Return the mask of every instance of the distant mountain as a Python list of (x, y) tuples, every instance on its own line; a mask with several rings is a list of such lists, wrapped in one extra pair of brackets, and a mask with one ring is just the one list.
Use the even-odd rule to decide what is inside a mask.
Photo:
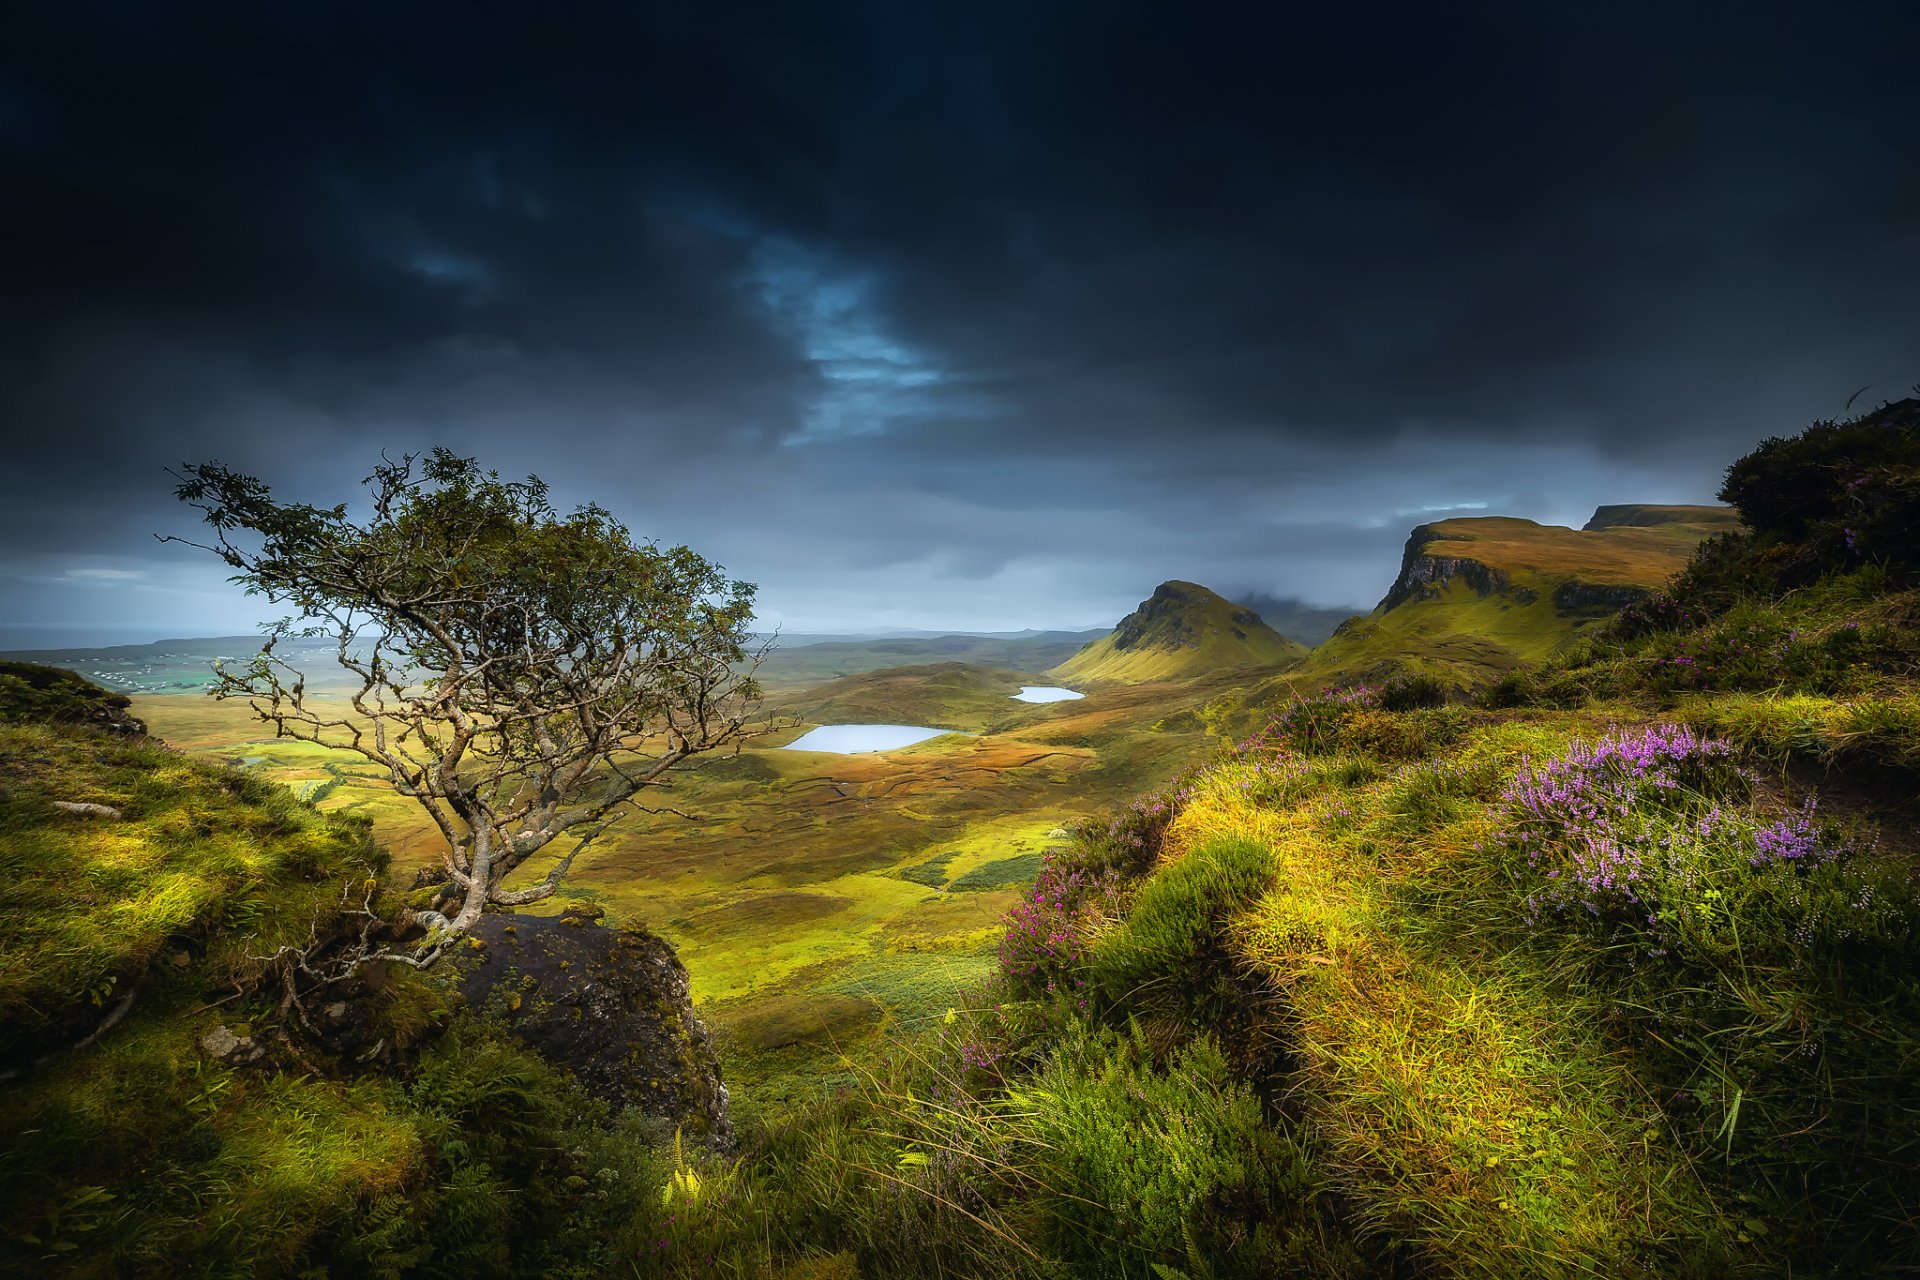
[(958, 662), (1022, 672), (1042, 672), (1072, 655), (1103, 632), (1050, 631), (1000, 636), (960, 634), (901, 638), (874, 637), (792, 642), (782, 636), (760, 670), (763, 683), (776, 688), (802, 687), (882, 669), (921, 664)]
[(1289, 666), (1304, 659), (1307, 648), (1272, 629), (1255, 611), (1231, 602), (1204, 587), (1189, 582), (1168, 581), (1112, 631), (1084, 648), (1052, 671), (1052, 676), (1067, 682), (1138, 682), (1186, 678), (1228, 668)]
[(777, 700), (776, 712), (810, 724), (916, 724), (975, 733), (995, 730), (1009, 720), (1031, 716), (1033, 708), (1012, 698), (1024, 682), (1017, 673), (957, 660), (867, 671), (827, 682)]
[[(73, 671), (117, 692), (142, 695), (202, 692), (215, 685), (214, 663), (221, 658), (240, 663), (260, 650), (264, 636), (239, 635), (169, 639), (140, 644), (22, 650), (0, 653), (0, 659), (32, 662)], [(338, 693), (352, 688), (355, 679), (336, 664), (337, 645), (331, 640), (294, 637), (279, 643), (275, 653), (308, 674), (307, 688), (314, 693)]]
[(165, 639), (148, 643), (11, 650), (0, 652), (0, 658), (22, 661), (38, 661), (58, 665), (65, 661), (85, 659), (121, 660), (187, 655), (253, 653), (263, 644), (263, 636), (235, 636)]
[(1308, 670), (1369, 675), (1395, 668), (1422, 670), (1465, 686), (1553, 653), (1582, 630), (1665, 584), (1706, 537), (1740, 527), (1732, 510), (1716, 506), (1602, 506), (1581, 531), (1509, 517), (1456, 518), (1417, 527), (1409, 537), (1398, 576), (1372, 614), (1347, 622), (1311, 656)]
[(1233, 597), (1233, 602), (1256, 612), (1271, 627), (1283, 635), (1310, 647), (1319, 645), (1332, 636), (1336, 629), (1351, 616), (1364, 612), (1364, 608), (1326, 608), (1311, 605), (1294, 597), (1280, 597), (1259, 593), (1249, 593)]

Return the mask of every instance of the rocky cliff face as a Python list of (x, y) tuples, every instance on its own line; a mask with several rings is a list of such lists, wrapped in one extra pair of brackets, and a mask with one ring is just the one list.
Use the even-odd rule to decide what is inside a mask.
[(516, 915), (484, 915), (472, 934), (480, 946), (463, 950), (454, 960), (462, 993), (474, 1008), (499, 1014), (514, 1036), (573, 1077), (589, 1092), (657, 1119), (663, 1130), (682, 1129), (688, 1138), (726, 1149), (732, 1144), (727, 1091), (722, 1081), (711, 1035), (692, 1009), (687, 973), (669, 944), (640, 927), (609, 928), (599, 922), (597, 909), (575, 908), (557, 918)]
[(1384, 613), (1410, 601), (1437, 598), (1455, 578), (1463, 580), (1482, 598), (1509, 589), (1511, 584), (1507, 574), (1476, 559), (1434, 553), (1437, 547), (1448, 542), (1470, 542), (1462, 535), (1441, 532), (1431, 525), (1421, 525), (1412, 531), (1405, 548), (1401, 571), (1379, 607)]

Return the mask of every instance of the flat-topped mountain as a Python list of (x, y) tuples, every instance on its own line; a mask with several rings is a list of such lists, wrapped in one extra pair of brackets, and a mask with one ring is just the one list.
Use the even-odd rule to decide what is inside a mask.
[(1705, 528), (1711, 533), (1731, 531), (1740, 527), (1738, 515), (1731, 507), (1716, 505), (1668, 505), (1616, 504), (1598, 506), (1593, 516), (1582, 528), (1582, 532), (1596, 532), (1610, 529), (1697, 525)]
[(1591, 606), (1615, 608), (1658, 587), (1682, 567), (1695, 546), (1713, 533), (1737, 529), (1739, 521), (1730, 509), (1706, 507), (1602, 506), (1581, 531), (1510, 517), (1462, 518), (1418, 526), (1409, 537), (1399, 576), (1375, 612), (1384, 612), (1413, 601), (1438, 599), (1453, 580), (1461, 579), (1481, 597), (1508, 591), (1523, 595), (1548, 583), (1562, 594), (1564, 608)]
[(1163, 583), (1113, 630), (1052, 670), (1051, 675), (1064, 681), (1133, 683), (1190, 677), (1228, 668), (1290, 666), (1304, 659), (1309, 650), (1269, 627), (1254, 610), (1235, 604), (1197, 584), (1177, 580)]
[(1603, 505), (1580, 531), (1506, 516), (1452, 519), (1419, 526), (1409, 536), (1398, 576), (1371, 615), (1351, 620), (1314, 653), (1311, 665), (1318, 670), (1342, 669), (1361, 674), (1388, 663), (1423, 669), (1465, 684), (1549, 655), (1582, 629), (1660, 587), (1685, 564), (1697, 545), (1712, 535), (1740, 527), (1730, 508), (1705, 506)]

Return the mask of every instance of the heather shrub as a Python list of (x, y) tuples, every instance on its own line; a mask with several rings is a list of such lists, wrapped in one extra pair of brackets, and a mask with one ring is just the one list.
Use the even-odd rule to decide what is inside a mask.
[[(1687, 603), (1670, 592), (1661, 590), (1627, 604), (1606, 625), (1602, 634), (1609, 639), (1623, 641), (1638, 639), (1644, 636), (1692, 629), (1703, 624), (1709, 616), (1705, 611)], [(1722, 534), (1714, 537), (1721, 538), (1729, 536)]]
[(1415, 759), (1460, 739), (1467, 723), (1463, 710), (1445, 706), (1444, 688), (1429, 677), (1398, 677), (1384, 686), (1356, 685), (1297, 698), (1270, 717), (1262, 728), (1233, 748), (1238, 757), (1286, 750), (1311, 755), (1366, 752), (1388, 759)]
[[(1856, 851), (1851, 836), (1819, 818), (1814, 798), (1796, 811), (1768, 816), (1749, 806), (1751, 783), (1728, 743), (1677, 725), (1614, 732), (1521, 773), (1506, 791), (1502, 839), (1526, 858), (1527, 910), (1536, 921), (1568, 920), (1636, 936), (1642, 954), (1714, 965), (1737, 951), (1804, 960), (1822, 946), (1905, 927), (1896, 904), (1881, 902), (1891, 916), (1867, 909), (1876, 900), (1873, 888), (1846, 867)], [(1851, 913), (1838, 908), (1855, 897), (1863, 900)]]
[(1386, 681), (1380, 689), (1380, 705), (1385, 711), (1400, 712), (1443, 706), (1447, 700), (1446, 688), (1439, 680), (1429, 675), (1414, 674), (1396, 676)]
[(1580, 665), (1564, 662), (1506, 672), (1479, 692), (1476, 701), (1480, 707), (1493, 710), (1539, 707), (1566, 710), (1579, 708), (1594, 700), (1617, 693), (1618, 681), (1608, 667), (1596, 664), (1592, 653), (1588, 653)]
[(1906, 640), (1886, 624), (1847, 622), (1824, 628), (1767, 605), (1745, 604), (1736, 606), (1710, 624), (1689, 632), (1657, 634), (1638, 647), (1637, 660), (1647, 685), (1660, 692), (1770, 690), (1845, 693), (1872, 687), (1903, 656)]
[(1904, 1225), (1870, 1216), (1872, 1206), (1909, 1203), (1920, 1187), (1908, 1153), (1920, 1138), (1920, 1044), (1912, 976), (1919, 961), (1914, 878), (1902, 861), (1877, 855), (1869, 838), (1823, 818), (1816, 798), (1784, 811), (1761, 808), (1726, 742), (1668, 725), (1615, 732), (1520, 773), (1505, 794), (1499, 840), (1513, 854), (1537, 942), (1563, 972), (1614, 989), (1613, 1015), (1658, 1089), (1673, 1133), (1752, 1204), (1775, 1204), (1803, 1238), (1777, 1243), (1800, 1250), (1823, 1247), (1808, 1232), (1847, 1219), (1849, 1244), (1875, 1255)]
[(1378, 710), (1382, 702), (1379, 687), (1364, 684), (1323, 691), (1295, 699), (1269, 719), (1260, 731), (1241, 744), (1241, 750), (1283, 747), (1309, 754), (1339, 750), (1342, 731), (1355, 713)]
[(1032, 886), (1006, 916), (998, 953), (1001, 972), (1014, 995), (1025, 997), (1050, 994), (1084, 985), (1081, 973), (1088, 955), (1087, 937), (1095, 922), (1118, 909), (1121, 892), (1119, 873), (1111, 867), (1096, 869), (1075, 865), (1057, 852), (1049, 854)]
[(1142, 876), (1159, 858), (1167, 829), (1193, 795), (1190, 777), (1180, 779), (1161, 792), (1132, 801), (1105, 823), (1093, 819), (1074, 826), (1070, 845), (1051, 853), (1050, 858), (1071, 868), (1096, 873), (1111, 871), (1124, 880)]

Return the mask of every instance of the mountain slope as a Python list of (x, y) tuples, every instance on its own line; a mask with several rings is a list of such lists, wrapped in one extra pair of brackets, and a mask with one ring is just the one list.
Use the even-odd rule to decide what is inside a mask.
[(1584, 628), (1656, 590), (1684, 566), (1695, 547), (1710, 536), (1740, 528), (1732, 510), (1716, 506), (1602, 506), (1581, 531), (1510, 517), (1454, 519), (1416, 527), (1408, 539), (1400, 573), (1372, 614), (1343, 625), (1309, 660), (1310, 671), (1367, 676), (1393, 666), (1419, 670), (1468, 686), (1556, 652)]
[(1052, 670), (1051, 675), (1064, 681), (1132, 683), (1193, 677), (1228, 668), (1294, 665), (1306, 656), (1307, 648), (1273, 630), (1253, 610), (1237, 606), (1204, 587), (1177, 580), (1164, 583), (1112, 631)]

